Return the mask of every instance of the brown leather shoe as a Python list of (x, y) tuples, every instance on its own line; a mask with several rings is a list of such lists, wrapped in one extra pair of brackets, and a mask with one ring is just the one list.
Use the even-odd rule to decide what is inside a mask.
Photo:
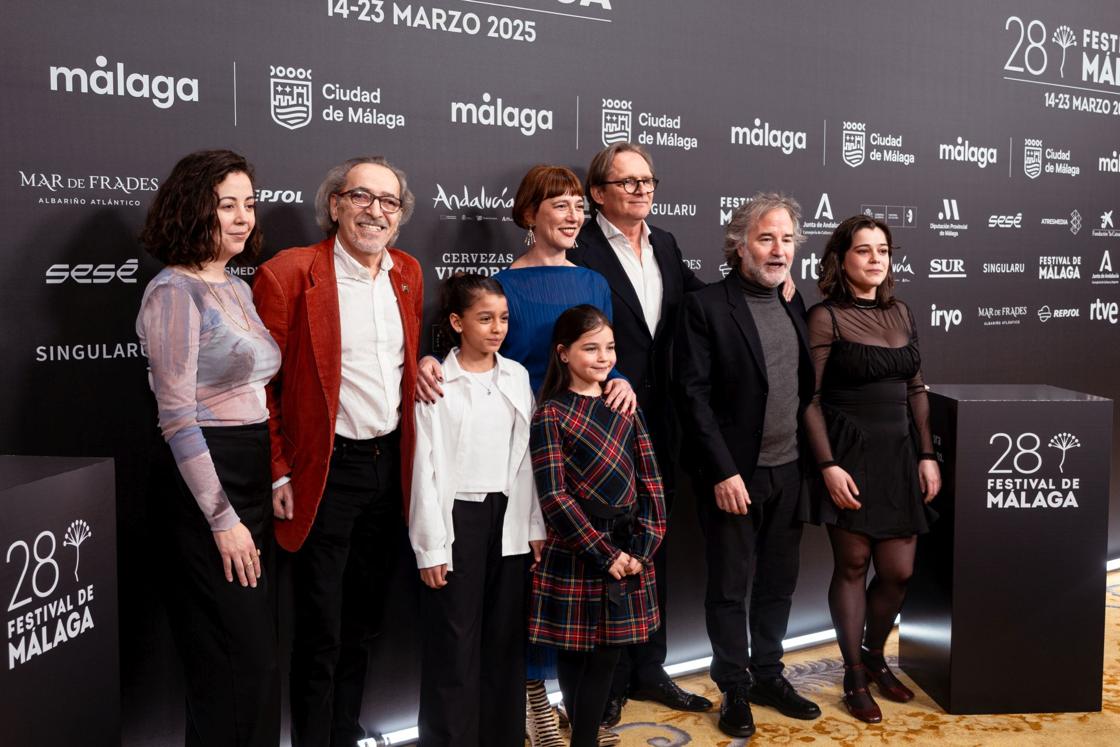
[(910, 702), (914, 697), (914, 693), (897, 679), (886, 663), (882, 650), (873, 650), (863, 647), (861, 651), (861, 659), (871, 680), (875, 682), (882, 696), (894, 702)]
[(874, 724), (882, 722), (881, 710), (872, 697), (868, 689), (868, 672), (862, 663), (845, 668), (843, 702), (850, 714), (855, 718), (866, 723)]

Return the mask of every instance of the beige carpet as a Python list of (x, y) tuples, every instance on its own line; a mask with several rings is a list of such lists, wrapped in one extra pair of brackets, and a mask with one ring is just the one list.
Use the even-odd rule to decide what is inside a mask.
[[(1108, 576), (1102, 711), (1098, 713), (1032, 714), (989, 716), (949, 716), (896, 667), (899, 677), (918, 694), (913, 702), (898, 704), (878, 698), (884, 717), (882, 724), (868, 725), (851, 718), (840, 701), (842, 666), (837, 646), (830, 644), (787, 654), (787, 676), (798, 690), (822, 706), (823, 717), (809, 722), (786, 718), (770, 708), (754, 707), (757, 733), (749, 742), (755, 745), (1037, 745), (1120, 746), (1120, 571)], [(718, 712), (696, 714), (678, 713), (648, 702), (630, 701), (616, 730), (622, 735), (622, 747), (653, 746), (740, 747), (748, 741), (726, 737), (717, 728)], [(703, 694), (719, 706), (720, 693), (705, 672), (677, 680), (685, 689)], [(895, 633), (888, 642), (887, 655), (894, 665), (898, 642)]]

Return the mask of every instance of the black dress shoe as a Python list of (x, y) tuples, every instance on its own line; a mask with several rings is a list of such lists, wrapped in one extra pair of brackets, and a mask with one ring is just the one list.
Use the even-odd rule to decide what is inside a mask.
[(721, 731), (730, 736), (744, 738), (751, 737), (756, 731), (748, 696), (749, 685), (743, 684), (733, 687), (724, 693), (720, 711), (718, 726)]
[(709, 711), (713, 705), (709, 700), (701, 696), (683, 690), (670, 679), (666, 679), (653, 685), (649, 685), (636, 689), (630, 693), (630, 697), (637, 700), (650, 700), (658, 702), (674, 710), (696, 712)]
[(609, 728), (615, 726), (620, 722), (622, 710), (627, 699), (623, 696), (612, 696), (608, 699), (601, 722), (601, 726)]
[(820, 717), (821, 711), (818, 705), (799, 695), (784, 676), (779, 676), (772, 678), (758, 678), (749, 691), (749, 698), (752, 703), (773, 707), (787, 717), (806, 720), (811, 720)]

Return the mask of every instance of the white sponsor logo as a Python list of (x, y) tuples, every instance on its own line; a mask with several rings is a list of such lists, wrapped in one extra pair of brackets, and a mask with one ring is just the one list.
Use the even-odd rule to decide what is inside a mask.
[(823, 217), (831, 220), (834, 218), (829, 197), (827, 192), (822, 194), (815, 213), (815, 219), (819, 220)]
[(1071, 162), (1071, 151), (1048, 147), (1044, 149), (1042, 139), (1024, 139), (1024, 173), (1031, 179), (1037, 178), (1041, 173), (1064, 175), (1074, 177), (1078, 176), (1081, 168)]
[(1042, 174), (1042, 152), (1041, 141), (1028, 139), (1024, 141), (1024, 159), (1023, 166), (1025, 175), (1033, 180)]
[(608, 147), (619, 142), (627, 142), (631, 141), (632, 119), (632, 102), (627, 100), (602, 99), (601, 128), (601, 140), (604, 146)]
[(988, 228), (993, 228), (1006, 229), (1010, 228), (1019, 229), (1022, 227), (1022, 212), (1013, 215), (1009, 214), (1004, 215), (998, 214), (994, 214), (989, 217), (988, 224)]
[(104, 285), (117, 281), (126, 284), (135, 284), (137, 280), (138, 260), (134, 258), (126, 261), (119, 265), (108, 263), (95, 264), (89, 263), (68, 264), (64, 263), (52, 264), (45, 272), (45, 284), (50, 285), (62, 284), (72, 280), (78, 284)]
[(910, 282), (912, 276), (916, 274), (909, 261), (907, 255), (903, 255), (900, 257), (892, 257), (892, 271), (895, 281), (899, 283), (906, 283)]
[(1026, 306), (989, 306), (977, 308), (977, 317), (982, 320), (981, 324), (986, 327), (1001, 326), (1013, 326), (1020, 325), (1022, 317), (1026, 316), (1028, 310)]
[(513, 254), (502, 252), (489, 252), (465, 251), (463, 252), (444, 252), (440, 257), (442, 264), (435, 267), (436, 276), (441, 280), (449, 278), (459, 271), (476, 273), (482, 275), (491, 276), (508, 267), (513, 260)]
[(929, 223), (930, 229), (937, 232), (940, 237), (958, 237), (961, 232), (968, 229), (968, 224), (960, 221), (960, 212), (957, 200), (952, 198), (943, 198), (941, 210), (937, 214), (938, 221)]
[(1111, 156), (1103, 156), (1098, 158), (1098, 171), (1105, 173), (1120, 173), (1120, 156), (1116, 150), (1112, 150)]
[(916, 226), (916, 207), (912, 206), (884, 205), (863, 204), (860, 209), (862, 214), (884, 222), (891, 228), (912, 228)]
[(1095, 285), (1113, 285), (1120, 284), (1120, 273), (1114, 272), (1112, 266), (1110, 254), (1110, 250), (1105, 250), (1100, 261), (1098, 271), (1092, 274), (1091, 279), (1091, 283)]
[(982, 169), (991, 164), (996, 164), (998, 160), (998, 149), (994, 147), (973, 145), (967, 140), (957, 136), (955, 143), (939, 144), (938, 149), (938, 156), (940, 160), (970, 163), (975, 165)]
[(538, 130), (547, 131), (553, 129), (553, 111), (545, 109), (540, 110), (507, 105), (501, 97), (493, 98), (489, 92), (482, 94), (482, 102), (477, 104), (472, 102), (451, 102), (450, 122), (454, 123), (513, 128), (519, 130), (526, 138), (535, 135)]
[(941, 220), (960, 220), (958, 204), (956, 199), (943, 199), (943, 208), (941, 212), (939, 212), (938, 217)]
[(40, 345), (35, 348), (35, 361), (40, 363), (57, 362), (104, 360), (147, 357), (147, 352), (144, 346), (137, 342), (91, 343), (48, 345)]
[(1120, 318), (1120, 304), (1115, 301), (1103, 301), (1098, 298), (1090, 305), (1089, 312), (1089, 316), (1090, 320), (1101, 321), (1106, 321), (1115, 326)]
[(1100, 216), (1100, 227), (1092, 230), (1092, 236), (1100, 238), (1115, 238), (1120, 237), (1120, 231), (1115, 228), (1113, 221), (1113, 210), (1103, 212)]
[(828, 193), (822, 193), (815, 212), (813, 220), (804, 221), (802, 227), (802, 233), (807, 236), (818, 235), (830, 235), (839, 224), (834, 218)]
[(730, 140), (731, 144), (775, 148), (787, 155), (792, 154), (794, 150), (805, 150), (807, 146), (807, 133), (803, 131), (785, 130), (778, 128), (771, 128), (770, 122), (764, 122), (759, 118), (754, 118), (753, 126), (730, 126)]
[(842, 159), (849, 167), (858, 167), (864, 162), (866, 145), (866, 124), (861, 122), (850, 122), (844, 121), (842, 132)]
[(131, 195), (137, 192), (146, 192), (157, 191), (160, 179), (152, 177), (93, 175), (72, 176), (55, 173), (25, 172), (19, 170), (20, 187), (47, 191), (51, 194), (38, 197), (37, 203), (45, 205), (141, 206), (140, 200), (114, 197), (89, 197), (74, 193), (95, 191)]
[(1080, 267), (1082, 258), (1078, 256), (1062, 255), (1052, 256), (1039, 256), (1039, 279), (1046, 280), (1067, 280), (1080, 278)]
[(738, 196), (720, 196), (720, 225), (723, 226), (728, 224), (735, 209), (736, 208), (750, 201), (750, 197)]
[(943, 328), (947, 333), (953, 327), (959, 326), (963, 320), (963, 316), (961, 311), (957, 309), (939, 309), (936, 304), (932, 304), (930, 323), (933, 328)]
[(964, 260), (955, 258), (935, 258), (930, 260), (928, 277), (936, 279), (939, 278), (945, 278), (954, 279), (967, 277)]
[(1023, 274), (1026, 270), (1026, 262), (1003, 262), (1001, 263), (982, 263), (982, 272), (986, 274)]
[(512, 216), (493, 214), (498, 210), (504, 211), (513, 207), (514, 198), (508, 194), (509, 188), (504, 186), (499, 193), (488, 192), (485, 186), (473, 193), (465, 184), (460, 191), (447, 191), (437, 182), (436, 194), (433, 198), (433, 208), (447, 210), (441, 217), (447, 220), (463, 220), (512, 222)]
[(800, 262), (801, 276), (802, 280), (812, 279), (814, 280), (818, 279), (818, 271), (820, 260), (815, 252), (811, 252), (808, 257), (802, 257)]
[(313, 113), (312, 102), (312, 69), (280, 66), (270, 66), (270, 109), (271, 117), (275, 123), (290, 130), (294, 130), (305, 126), (311, 122)]
[(842, 132), (842, 161), (853, 168), (861, 165), (865, 159), (873, 162), (909, 166), (916, 162), (915, 154), (902, 151), (903, 139), (900, 135), (869, 130), (866, 123), (844, 121)]
[(272, 204), (303, 204), (302, 193), (300, 190), (261, 188), (256, 190), (256, 200), (259, 203)]
[(1043, 440), (1037, 433), (1027, 432), (1016, 434), (1001, 432), (993, 433), (989, 440), (995, 460), (989, 469), (986, 488), (986, 507), (990, 509), (1023, 509), (1078, 508), (1077, 492), (1080, 488), (1080, 478), (1064, 473), (1069, 450), (1082, 447), (1079, 438), (1070, 432), (1059, 432), (1052, 435), (1046, 443), (1046, 448), (1059, 451), (1057, 475), (1050, 470), (1043, 470), (1051, 454), (1042, 448)]
[(176, 101), (199, 102), (199, 83), (197, 78), (177, 78), (170, 76), (130, 72), (126, 73), (125, 63), (119, 62), (111, 69), (107, 69), (109, 62), (105, 56), (99, 55), (94, 59), (98, 69), (88, 71), (82, 68), (72, 68), (61, 66), (50, 66), (50, 90), (55, 91), (90, 93), (97, 95), (111, 95), (150, 99), (156, 108), (167, 109), (173, 106)]
[[(7, 632), (8, 671), (63, 646), (94, 627), (94, 612), (95, 584), (86, 583), (69, 592), (71, 574), (76, 584), (82, 584), (79, 574), (81, 546), (94, 537), (90, 525), (85, 519), (75, 519), (69, 523), (61, 538), (49, 529), (11, 542), (5, 553), (6, 560), (14, 566), (22, 565), (23, 571), (18, 577), (7, 609), (9, 613), (19, 610), (3, 623)], [(65, 560), (67, 547), (73, 548), (74, 560), (72, 574)]]
[(1080, 308), (1052, 308), (1048, 305), (1044, 305), (1037, 310), (1037, 315), (1041, 322), (1045, 323), (1052, 319), (1071, 319), (1080, 317)]
[(697, 210), (696, 204), (684, 203), (658, 203), (654, 202), (651, 208), (650, 214), (654, 216), (671, 217), (678, 217), (682, 216), (695, 217)]

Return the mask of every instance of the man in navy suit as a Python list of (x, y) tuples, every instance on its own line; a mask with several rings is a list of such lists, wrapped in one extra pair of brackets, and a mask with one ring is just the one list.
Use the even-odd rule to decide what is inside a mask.
[[(576, 247), (568, 252), (569, 260), (601, 273), (611, 286), (618, 371), (631, 382), (647, 422), (665, 484), (668, 506), (674, 493), (673, 464), (678, 439), (669, 386), (671, 346), (684, 293), (706, 286), (684, 263), (673, 234), (647, 224), (657, 183), (650, 155), (639, 145), (619, 142), (598, 153), (591, 162), (587, 178), (588, 192), (594, 214), (581, 229)], [(644, 643), (628, 647), (620, 658), (603, 723), (608, 726), (618, 722), (626, 696), (657, 701), (677, 710), (706, 711), (713, 705), (707, 699), (680, 689), (664, 671), (666, 652), (666, 554), (664, 542), (654, 558), (663, 625)]]

